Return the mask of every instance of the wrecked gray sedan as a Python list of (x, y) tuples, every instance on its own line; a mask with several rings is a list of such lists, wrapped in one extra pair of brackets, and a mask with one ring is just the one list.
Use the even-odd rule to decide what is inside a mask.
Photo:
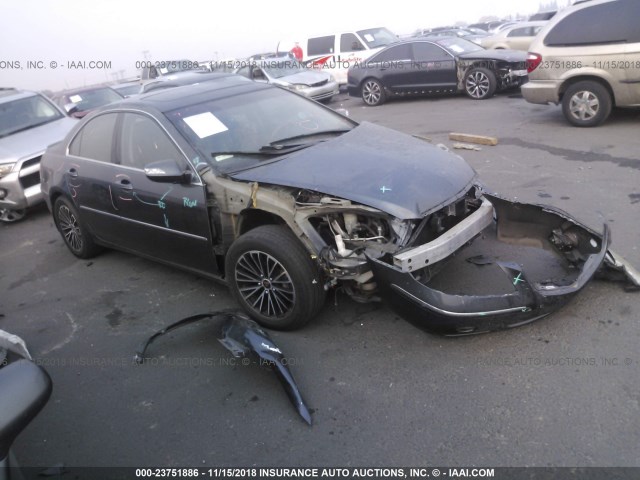
[(516, 326), (542, 317), (561, 307), (596, 274), (614, 274), (638, 287), (638, 274), (609, 249), (610, 239), (606, 225), (597, 233), (565, 213), (550, 207), (514, 203), (484, 192), (473, 169), (462, 158), (407, 135), (368, 123), (357, 123), (307, 99), (275, 87), (223, 75), (216, 81), (167, 89), (107, 106), (87, 117), (61, 143), (49, 149), (42, 160), (42, 188), (57, 227), (72, 253), (83, 259), (94, 255), (103, 247), (117, 248), (226, 282), (243, 309), (263, 326), (287, 330), (304, 325), (321, 309), (327, 290), (341, 289), (360, 303), (384, 299), (409, 319), (428, 330), (446, 334), (470, 334)]

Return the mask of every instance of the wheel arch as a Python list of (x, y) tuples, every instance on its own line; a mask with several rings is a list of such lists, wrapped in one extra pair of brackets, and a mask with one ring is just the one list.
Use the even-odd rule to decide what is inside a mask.
[(61, 189), (57, 187), (52, 189), (49, 195), (49, 201), (51, 205), (52, 206), (53, 206), (58, 198), (62, 196), (65, 196), (69, 198), (69, 195)]
[(570, 78), (564, 81), (559, 90), (559, 95), (558, 97), (559, 103), (562, 103), (564, 96), (565, 92), (573, 85), (579, 82), (584, 81), (592, 81), (598, 83), (608, 90), (612, 102), (612, 106), (616, 106), (616, 101), (614, 92), (607, 80), (595, 75), (579, 75)]
[(287, 225), (287, 222), (281, 217), (271, 212), (260, 209), (252, 208), (248, 208), (241, 212), (238, 217), (238, 224), (236, 230), (237, 236), (243, 235), (249, 231), (261, 226), (268, 225)]

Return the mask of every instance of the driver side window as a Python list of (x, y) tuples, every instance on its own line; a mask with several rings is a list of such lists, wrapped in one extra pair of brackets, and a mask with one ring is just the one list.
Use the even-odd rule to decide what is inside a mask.
[(120, 144), (120, 163), (124, 166), (140, 169), (152, 162), (163, 160), (175, 160), (181, 167), (185, 163), (180, 159), (184, 156), (160, 126), (155, 121), (148, 117), (140, 114), (126, 113), (123, 117)]

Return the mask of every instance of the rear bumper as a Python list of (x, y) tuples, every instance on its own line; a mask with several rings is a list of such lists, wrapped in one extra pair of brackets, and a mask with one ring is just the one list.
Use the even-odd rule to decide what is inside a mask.
[[(551, 207), (513, 203), (496, 197), (489, 197), (498, 218), (483, 231), (481, 244), (487, 246), (493, 258), (488, 256), (473, 266), (464, 267), (475, 269), (480, 282), (495, 283), (494, 279), (484, 278), (488, 263), (493, 265), (494, 273), (502, 277), (501, 287), (483, 286), (481, 294), (461, 294), (457, 289), (466, 282), (457, 272), (453, 275), (455, 287), (446, 292), (434, 286), (433, 277), (427, 279), (417, 271), (402, 271), (402, 255), (422, 254), (424, 245), (395, 256), (393, 263), (371, 258), (368, 259), (381, 295), (401, 315), (416, 325), (430, 332), (447, 335), (468, 335), (516, 327), (543, 317), (559, 309), (586, 285), (602, 267), (606, 257), (613, 255), (609, 252), (610, 234), (605, 224), (603, 234), (598, 234), (563, 212)], [(541, 255), (546, 255), (546, 261), (555, 261), (559, 264), (548, 270), (549, 277), (545, 277), (545, 272), (528, 272)], [(461, 257), (470, 252), (465, 245), (441, 263), (453, 262), (452, 257)], [(519, 258), (521, 251), (523, 257), (535, 252), (533, 261)], [(462, 260), (471, 261), (478, 256)], [(494, 230), (492, 239), (489, 230)]]
[(550, 103), (559, 104), (559, 83), (555, 81), (550, 81), (532, 80), (529, 77), (529, 81), (521, 87), (521, 93), (527, 102), (537, 104), (548, 104)]

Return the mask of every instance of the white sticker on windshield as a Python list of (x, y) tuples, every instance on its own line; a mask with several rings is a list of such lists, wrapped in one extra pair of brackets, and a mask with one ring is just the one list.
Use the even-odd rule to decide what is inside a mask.
[(224, 154), (222, 155), (218, 155), (214, 157), (215, 161), (218, 162), (226, 160), (234, 157), (234, 155)]
[(456, 44), (448, 46), (450, 50), (452, 50), (457, 53), (461, 53), (464, 52), (464, 49), (458, 45), (454, 45)]
[(374, 42), (375, 39), (374, 39), (373, 35), (367, 33), (367, 34), (364, 35), (365, 40), (368, 42)]
[(204, 113), (184, 118), (184, 122), (194, 131), (199, 138), (203, 138), (229, 130), (226, 126), (210, 112), (206, 112)]
[(69, 97), (71, 102), (74, 103), (78, 103), (82, 101), (82, 99), (80, 95), (73, 95)]

